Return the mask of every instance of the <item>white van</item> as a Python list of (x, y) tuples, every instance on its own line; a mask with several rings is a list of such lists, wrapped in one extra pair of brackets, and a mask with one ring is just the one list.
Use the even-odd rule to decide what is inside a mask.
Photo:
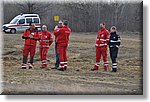
[(9, 32), (13, 34), (17, 32), (17, 31), (22, 32), (29, 28), (29, 24), (32, 22), (32, 23), (36, 23), (35, 24), (36, 29), (41, 30), (41, 24), (40, 26), (41, 22), (40, 24), (40, 18), (38, 14), (21, 14), (17, 16), (13, 19), (11, 21), (9, 24), (4, 24), (3, 27), (3, 31), (6, 32), (4, 33)]

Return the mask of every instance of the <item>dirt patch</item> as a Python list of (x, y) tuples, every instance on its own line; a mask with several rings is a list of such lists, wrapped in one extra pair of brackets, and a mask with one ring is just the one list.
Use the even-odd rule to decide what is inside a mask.
[[(40, 69), (40, 63), (41, 65), (39, 54), (39, 49), (37, 45), (36, 52), (35, 61), (34, 65), (35, 69), (27, 70), (20, 69), (22, 56), (23, 42), (20, 38), (20, 34), (4, 34), (4, 45), (3, 56), (4, 74), (3, 79), (4, 83), (3, 87), (4, 89), (3, 94), (61, 94), (135, 94), (143, 94), (143, 89), (142, 80), (143, 82), (142, 74), (143, 70), (142, 65), (142, 52), (141, 54), (142, 49), (141, 40), (139, 39), (139, 35), (132, 34), (128, 35), (124, 34), (121, 35), (122, 41), (119, 52), (118, 61), (118, 66), (119, 68), (117, 73), (112, 73), (111, 71), (105, 72), (101, 63), (99, 70), (95, 72), (89, 71), (93, 66), (95, 62), (95, 43), (96, 33), (91, 34), (87, 33), (79, 33), (72, 33), (71, 36), (68, 51), (69, 68), (64, 72), (62, 72), (55, 70), (50, 69), (54, 66), (55, 58), (54, 43), (50, 48), (48, 56), (49, 64), (49, 70)], [(110, 68), (111, 67), (111, 63), (109, 63)], [(108, 61), (110, 62), (110, 57)]]

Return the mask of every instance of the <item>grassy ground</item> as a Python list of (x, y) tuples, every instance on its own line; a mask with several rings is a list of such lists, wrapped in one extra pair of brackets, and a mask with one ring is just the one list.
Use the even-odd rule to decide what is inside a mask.
[[(118, 68), (119, 68), (117, 73), (113, 73), (109, 71), (105, 72), (103, 69), (102, 62), (99, 71), (93, 72), (89, 70), (94, 67), (93, 66), (95, 62), (95, 43), (96, 33), (71, 33), (70, 44), (68, 48), (68, 54), (69, 66), (66, 72), (61, 72), (50, 68), (54, 66), (55, 61), (55, 57), (54, 44), (50, 47), (48, 58), (49, 62), (49, 70), (40, 69), (40, 61), (38, 45), (37, 47), (35, 59), (35, 69), (26, 70), (20, 69), (21, 65), (23, 44), (23, 40), (21, 38), (21, 34), (4, 34), (3, 64), (4, 70), (4, 80), (3, 84), (4, 90), (3, 94), (20, 94), (18, 93), (25, 94), (143, 94), (143, 90), (142, 75), (143, 71), (142, 62), (142, 36), (133, 34), (121, 33), (122, 41), (119, 53), (118, 62)], [(110, 57), (108, 61), (110, 62)], [(110, 68), (111, 64), (109, 62)]]

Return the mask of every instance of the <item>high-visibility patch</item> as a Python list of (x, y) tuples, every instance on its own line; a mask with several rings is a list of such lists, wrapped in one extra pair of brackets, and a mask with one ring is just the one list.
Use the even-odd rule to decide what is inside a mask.
[(120, 40), (114, 41), (115, 40), (110, 40), (110, 42), (120, 42)]
[(117, 66), (112, 66), (112, 68), (117, 68)]
[(67, 62), (64, 62), (64, 64), (67, 64)]
[(64, 64), (66, 62), (60, 62), (60, 64)]
[(118, 64), (117, 63), (113, 63), (114, 66)]
[(108, 66), (108, 62), (106, 62), (105, 61), (104, 66)]

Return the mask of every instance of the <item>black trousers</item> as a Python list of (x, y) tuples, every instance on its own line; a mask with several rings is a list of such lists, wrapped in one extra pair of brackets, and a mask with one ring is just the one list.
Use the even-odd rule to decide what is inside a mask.
[[(23, 63), (22, 61), (23, 64), (27, 64), (27, 60), (26, 56), (23, 56)], [(30, 58), (30, 62), (29, 63), (33, 64), (33, 62), (34, 56), (33, 56), (31, 57)]]
[(112, 63), (117, 63), (116, 59), (117, 57), (119, 48), (117, 47), (109, 47), (110, 52), (110, 56)]

